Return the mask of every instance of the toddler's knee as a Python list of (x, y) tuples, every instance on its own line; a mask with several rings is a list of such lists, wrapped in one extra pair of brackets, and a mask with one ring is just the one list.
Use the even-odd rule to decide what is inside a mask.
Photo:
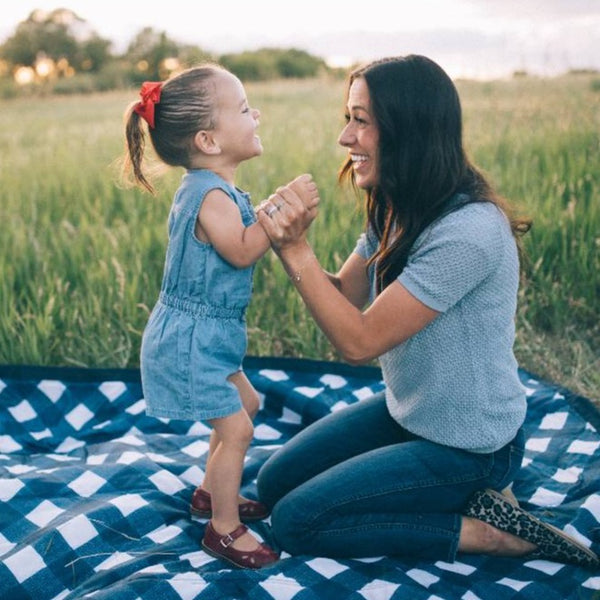
[(247, 446), (251, 444), (254, 434), (254, 428), (252, 422), (248, 421), (245, 425), (240, 432), (240, 441)]
[(252, 423), (244, 411), (240, 411), (233, 416), (228, 418), (221, 424), (215, 424), (220, 440), (224, 447), (232, 450), (236, 449), (241, 452), (245, 452), (252, 441), (254, 433), (254, 428)]

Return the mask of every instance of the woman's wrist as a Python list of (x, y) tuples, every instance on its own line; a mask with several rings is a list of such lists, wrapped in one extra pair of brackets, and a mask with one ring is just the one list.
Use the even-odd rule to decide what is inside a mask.
[(295, 283), (299, 283), (302, 278), (302, 274), (308, 265), (317, 260), (310, 245), (305, 239), (296, 243), (288, 245), (277, 250), (277, 253), (291, 280)]
[(302, 239), (290, 242), (273, 249), (284, 263), (285, 264), (290, 263), (294, 263), (295, 261), (308, 254), (312, 254), (312, 250), (309, 243), (306, 239)]

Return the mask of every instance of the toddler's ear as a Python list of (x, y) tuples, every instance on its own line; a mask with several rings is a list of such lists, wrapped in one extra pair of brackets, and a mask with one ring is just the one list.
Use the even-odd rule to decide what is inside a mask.
[(217, 154), (221, 151), (219, 144), (213, 136), (211, 131), (203, 130), (199, 130), (194, 137), (194, 143), (196, 147), (199, 151), (203, 153), (212, 155)]

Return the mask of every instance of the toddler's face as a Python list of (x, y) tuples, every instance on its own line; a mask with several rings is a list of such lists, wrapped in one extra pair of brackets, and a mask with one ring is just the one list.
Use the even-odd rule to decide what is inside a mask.
[(216, 75), (216, 124), (213, 134), (224, 153), (228, 154), (233, 161), (240, 162), (261, 154), (263, 150), (260, 138), (256, 133), (259, 122), (260, 112), (256, 109), (250, 107), (241, 81), (231, 73), (223, 72)]

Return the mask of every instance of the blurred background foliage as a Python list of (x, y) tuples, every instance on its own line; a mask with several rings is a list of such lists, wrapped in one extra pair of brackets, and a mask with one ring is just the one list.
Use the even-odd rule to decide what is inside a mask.
[(323, 59), (298, 49), (266, 48), (234, 54), (214, 55), (197, 46), (179, 43), (164, 32), (148, 27), (141, 29), (130, 42), (123, 53), (116, 54), (112, 48), (112, 42), (99, 36), (90, 24), (68, 9), (61, 8), (51, 11), (36, 10), (17, 26), (14, 32), (0, 47), (0, 98), (8, 98), (23, 94), (58, 93), (87, 93), (120, 89), (138, 85), (142, 81), (164, 79), (173, 73), (203, 61), (219, 62), (245, 81), (261, 81), (284, 78), (311, 78), (325, 73), (342, 76), (345, 71), (329, 67)]

